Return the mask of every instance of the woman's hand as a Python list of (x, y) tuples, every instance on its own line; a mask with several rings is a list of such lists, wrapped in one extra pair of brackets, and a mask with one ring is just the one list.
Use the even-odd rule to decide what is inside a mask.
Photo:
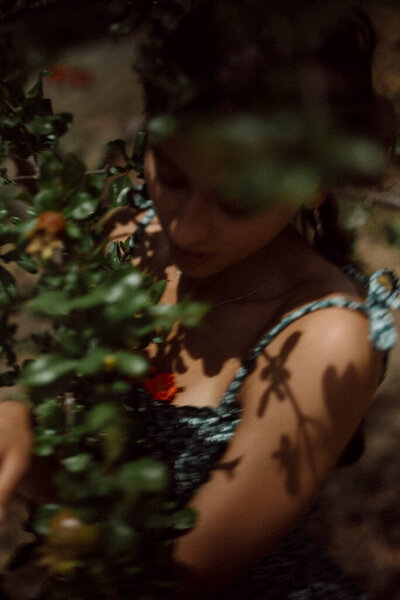
[(28, 467), (30, 462), (32, 442), (32, 433), (30, 419), (30, 407), (25, 403), (13, 400), (6, 400), (0, 403), (0, 522), (4, 520), (5, 508), (15, 488)]

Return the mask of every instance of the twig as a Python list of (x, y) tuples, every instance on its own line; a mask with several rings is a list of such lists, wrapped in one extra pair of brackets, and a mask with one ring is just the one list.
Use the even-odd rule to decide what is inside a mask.
[(400, 184), (397, 184), (390, 188), (390, 192), (375, 190), (370, 188), (349, 186), (342, 188), (336, 188), (333, 190), (336, 195), (353, 201), (361, 202), (367, 205), (376, 205), (393, 210), (400, 210)]
[[(12, 177), (12, 180), (16, 182), (26, 180), (38, 180), (40, 177), (40, 173), (34, 173), (36, 174), (28, 175), (18, 175), (14, 177)], [(84, 175), (86, 176), (100, 174), (98, 175), (103, 175), (103, 174), (111, 176), (110, 171), (111, 166), (109, 169), (103, 169), (91, 170), (85, 171)], [(133, 170), (133, 168), (129, 167), (128, 166), (124, 172), (127, 172)]]
[(39, 175), (37, 174), (34, 174), (30, 175), (23, 175), (12, 177), (11, 176), (12, 181), (34, 180), (38, 180), (39, 179)]

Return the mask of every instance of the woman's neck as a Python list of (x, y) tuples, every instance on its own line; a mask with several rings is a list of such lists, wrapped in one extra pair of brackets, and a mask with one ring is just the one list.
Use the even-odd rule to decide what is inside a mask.
[(292, 262), (304, 245), (300, 237), (290, 225), (268, 244), (237, 263), (212, 276), (204, 278), (191, 278), (180, 274), (177, 293), (179, 301), (187, 296), (200, 301), (209, 302), (213, 305), (224, 304), (231, 301), (247, 299), (257, 301), (273, 298), (286, 293), (292, 288), (294, 275)]

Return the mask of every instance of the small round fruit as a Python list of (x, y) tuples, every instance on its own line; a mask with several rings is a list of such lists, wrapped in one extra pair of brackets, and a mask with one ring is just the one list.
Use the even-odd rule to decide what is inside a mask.
[(98, 529), (96, 525), (83, 523), (72, 509), (62, 509), (50, 520), (47, 541), (49, 547), (53, 548), (56, 552), (68, 557), (76, 559), (87, 555), (94, 551), (98, 538)]
[(36, 226), (36, 230), (44, 231), (51, 235), (55, 237), (61, 237), (65, 230), (66, 226), (66, 222), (65, 218), (61, 212), (49, 210), (50, 211), (46, 211), (39, 215)]
[(114, 355), (110, 354), (105, 356), (102, 362), (102, 367), (104, 371), (109, 372), (113, 371), (115, 368), (117, 363), (116, 358)]

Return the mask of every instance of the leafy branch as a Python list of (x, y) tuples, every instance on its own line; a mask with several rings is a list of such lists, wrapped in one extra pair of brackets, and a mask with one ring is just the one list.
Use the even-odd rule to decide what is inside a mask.
[[(119, 152), (124, 166), (90, 171), (76, 155), (63, 153), (58, 142), (72, 120), (69, 115), (54, 115), (49, 101), (43, 97), (42, 72), (35, 86), (27, 92), (11, 78), (0, 84), (0, 147), (2, 159), (12, 156), (30, 160), (38, 186), (32, 194), (16, 185), (27, 178), (9, 176), (5, 166), (1, 170), (0, 203), (0, 330), (2, 334), (0, 384), (4, 386), (22, 385), (35, 417), (35, 453), (53, 464), (58, 500), (41, 507), (32, 524), (40, 540), (35, 559), (48, 570), (49, 581), (41, 597), (54, 600), (67, 598), (90, 599), (145, 597), (175, 597), (176, 591), (168, 541), (190, 528), (194, 522), (193, 511), (179, 507), (169, 496), (170, 476), (166, 466), (149, 455), (144, 422), (140, 410), (140, 384), (149, 369), (141, 350), (153, 339), (160, 340), (177, 319), (191, 326), (200, 319), (205, 309), (196, 305), (158, 306), (165, 284), (142, 274), (130, 265), (130, 238), (110, 245), (107, 252), (101, 225), (109, 210), (131, 204), (143, 209), (148, 203), (143, 184), (134, 183), (128, 174), (132, 171), (142, 178), (145, 135), (139, 132), (132, 153), (121, 139), (109, 143), (109, 149)], [(41, 331), (24, 336), (17, 344), (16, 333), (22, 314), (48, 324)], [(21, 297), (15, 276), (14, 264), (36, 278), (28, 298)], [(24, 361), (20, 356), (21, 343), (29, 346), (33, 360)], [(24, 205), (25, 218), (15, 214), (15, 199)]]

